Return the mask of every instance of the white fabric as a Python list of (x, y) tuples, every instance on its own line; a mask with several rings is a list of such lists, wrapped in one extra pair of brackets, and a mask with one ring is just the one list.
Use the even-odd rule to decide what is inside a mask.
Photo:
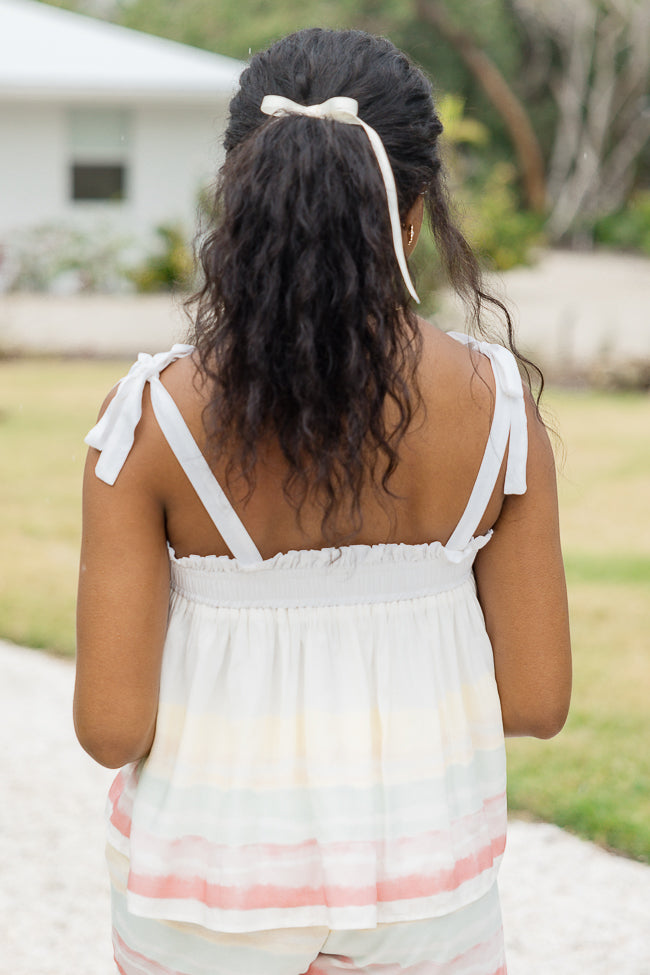
[(207, 462), (187, 426), (173, 399), (157, 377), (151, 377), (152, 405), (158, 422), (167, 441), (209, 515), (235, 559), (246, 564), (261, 562), (262, 557), (213, 474)]
[(403, 246), (396, 188), (393, 172), (381, 138), (374, 129), (358, 117), (358, 105), (357, 100), (343, 96), (336, 96), (318, 105), (303, 106), (283, 96), (268, 95), (263, 98), (260, 108), (264, 114), (279, 117), (292, 114), (297, 114), (322, 119), (329, 119), (346, 124), (362, 127), (368, 137), (376, 157), (385, 186), (395, 254), (407, 289), (416, 302), (420, 302), (410, 277)]
[(86, 436), (84, 443), (102, 452), (95, 469), (96, 475), (107, 484), (113, 485), (133, 445), (136, 428), (142, 413), (142, 396), (146, 382), (155, 377), (174, 360), (191, 354), (194, 350), (193, 345), (175, 344), (170, 351), (156, 354), (140, 353), (126, 376), (117, 383), (117, 391), (101, 418)]
[[(475, 555), (489, 540), (489, 534), (462, 542), (357, 546), (283, 553), (265, 561), (248, 550), (239, 558), (170, 555), (171, 592), (154, 744), (147, 759), (121, 770), (108, 800), (108, 846), (128, 859), (127, 889), (119, 891), (131, 936), (156, 941), (156, 921), (186, 922), (213, 931), (239, 932), (321, 925), (333, 930), (369, 929), (384, 923), (447, 915), (479, 900), (493, 885), (506, 841), (505, 743), (493, 657), (472, 573)], [(197, 447), (156, 370), (191, 349), (177, 346), (177, 352), (142, 360), (119, 385), (119, 407), (88, 439), (106, 452), (105, 477), (117, 477), (116, 465), (130, 451), (145, 380), (152, 384), (152, 403), (162, 429), (222, 535), (234, 532), (233, 553), (248, 535), (208, 468), (196, 458)], [(509, 486), (525, 487), (525, 420), (511, 353), (480, 345), (494, 364), (497, 399), (490, 438), (462, 533), (466, 534), (490, 488), (510, 435)]]
[(493, 420), (481, 465), (466, 508), (458, 524), (447, 543), (447, 548), (463, 550), (474, 534), (492, 495), (507, 447), (508, 451), (504, 489), (504, 494), (522, 494), (526, 492), (527, 426), (522, 383), (514, 356), (506, 349), (498, 345), (479, 341), (463, 333), (449, 332), (449, 336), (487, 356), (492, 364), (495, 378), (495, 398)]
[[(247, 567), (225, 557), (171, 558), (171, 591), (168, 630), (164, 647), (155, 743), (146, 762), (125, 768), (115, 782), (109, 806), (109, 845), (130, 859), (127, 901), (134, 932), (141, 918), (183, 921), (221, 932), (323, 925), (331, 929), (364, 929), (401, 920), (446, 915), (478, 899), (493, 885), (505, 843), (506, 813), (504, 741), (492, 653), (472, 575), (473, 557), (488, 538), (474, 539), (460, 561), (440, 544), (368, 546), (290, 553)], [(240, 602), (220, 600), (232, 577), (242, 577)], [(314, 589), (313, 578), (323, 582), (328, 602)], [(285, 575), (290, 581), (292, 604), (284, 601)], [(261, 589), (270, 597), (261, 605), (255, 600)]]

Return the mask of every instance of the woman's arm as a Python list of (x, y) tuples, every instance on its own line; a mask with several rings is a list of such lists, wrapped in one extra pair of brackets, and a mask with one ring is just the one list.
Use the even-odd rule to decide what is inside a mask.
[(103, 483), (94, 472), (99, 453), (90, 448), (85, 468), (83, 494), (83, 526), (77, 610), (77, 665), (74, 704), (74, 723), (79, 741), (89, 754), (102, 765), (115, 768), (145, 756), (150, 749), (155, 729), (162, 652), (166, 629), (169, 593), (169, 571), (163, 506), (150, 473), (154, 459), (143, 430), (152, 411), (147, 402), (133, 448), (113, 487)]
[(529, 735), (547, 739), (561, 731), (568, 712), (571, 689), (571, 657), (566, 586), (560, 545), (555, 464), (547, 433), (527, 396), (529, 443), (526, 494), (506, 496), (491, 542), (477, 554), (475, 569), (478, 592), (494, 654), (496, 676), (506, 736)]

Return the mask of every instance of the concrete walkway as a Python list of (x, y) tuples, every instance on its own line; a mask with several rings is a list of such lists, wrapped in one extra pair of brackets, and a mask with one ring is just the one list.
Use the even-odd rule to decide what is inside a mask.
[[(0, 753), (0, 919), (0, 975), (116, 975), (110, 950), (108, 889), (103, 861), (103, 803), (113, 773), (94, 764), (77, 745), (71, 725), (72, 663), (0, 642), (0, 712), (3, 718), (3, 747)], [(500, 878), (510, 975), (650, 975), (650, 867), (609, 854), (550, 825), (513, 822)]]

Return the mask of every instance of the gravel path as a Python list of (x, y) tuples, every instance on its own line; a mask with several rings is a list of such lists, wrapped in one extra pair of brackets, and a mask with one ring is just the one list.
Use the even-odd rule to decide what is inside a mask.
[[(71, 725), (72, 663), (0, 642), (0, 701), (5, 746), (0, 754), (0, 860), (2, 881), (0, 885), (0, 975), (117, 975), (111, 960), (107, 882), (103, 862), (103, 804), (112, 773), (95, 765), (77, 746)], [(650, 867), (611, 855), (552, 826), (513, 821), (500, 881), (510, 975), (650, 975)]]

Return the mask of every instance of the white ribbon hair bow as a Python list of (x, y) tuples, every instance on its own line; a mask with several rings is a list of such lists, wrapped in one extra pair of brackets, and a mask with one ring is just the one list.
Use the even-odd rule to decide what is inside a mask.
[(268, 95), (263, 98), (260, 108), (264, 114), (277, 117), (293, 114), (297, 114), (322, 119), (330, 119), (346, 124), (359, 126), (364, 129), (374, 151), (385, 186), (395, 254), (407, 289), (416, 302), (420, 301), (411, 280), (403, 247), (395, 181), (391, 166), (381, 139), (377, 132), (358, 117), (358, 104), (356, 100), (345, 96), (337, 96), (317, 105), (304, 106), (278, 95)]

